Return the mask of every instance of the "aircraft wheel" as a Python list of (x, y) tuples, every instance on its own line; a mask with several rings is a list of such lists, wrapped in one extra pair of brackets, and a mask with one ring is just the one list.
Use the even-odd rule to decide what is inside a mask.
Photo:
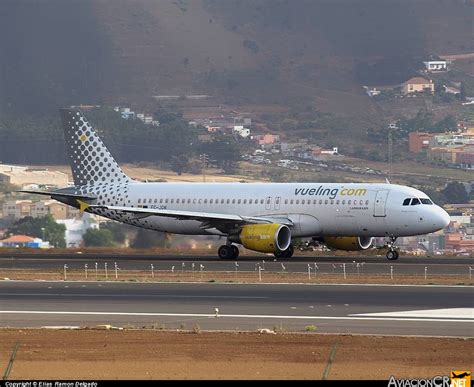
[(239, 248), (235, 245), (231, 245), (233, 252), (234, 256), (233, 257), (234, 259), (238, 258), (239, 254)]
[(278, 251), (274, 253), (274, 256), (277, 258), (282, 258), (286, 257), (284, 255), (284, 251)]
[(397, 260), (399, 258), (399, 254), (398, 251), (394, 250), (388, 250), (386, 254), (386, 258), (389, 260)]
[(294, 250), (294, 248), (291, 244), (286, 250), (282, 251), (275, 252), (274, 254), (276, 258), (290, 258), (293, 256)]
[(224, 259), (233, 259), (234, 257), (234, 250), (232, 246), (225, 245), (221, 245), (218, 250), (218, 254), (219, 258)]

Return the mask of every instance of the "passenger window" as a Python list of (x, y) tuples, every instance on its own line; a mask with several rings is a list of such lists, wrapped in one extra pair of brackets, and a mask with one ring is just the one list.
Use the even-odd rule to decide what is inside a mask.
[(336, 200), (336, 205), (339, 205), (339, 200)]
[(264, 204), (264, 199), (261, 199), (260, 204)]
[(148, 201), (149, 205), (150, 204), (152, 203), (152, 199), (150, 198)]
[(252, 204), (252, 199), (249, 199), (249, 204)]
[(232, 199), (232, 204), (235, 204), (236, 200), (234, 199)]
[(299, 199), (297, 199), (295, 203), (297, 206), (299, 203)]
[(240, 204), (241, 203), (241, 199), (238, 199), (237, 203)]
[(211, 198), (209, 203), (212, 204), (213, 204), (213, 198), (212, 200)]
[(291, 198), (290, 203), (292, 206), (293, 204), (293, 200)]
[(414, 198), (414, 200), (413, 198), (411, 203), (412, 207), (414, 205), (418, 205), (420, 204), (420, 200), (418, 198)]
[(334, 200), (331, 200), (330, 203), (332, 206), (334, 204)]
[(140, 204), (141, 203), (141, 199), (138, 199), (138, 203)]
[(173, 204), (174, 203), (174, 199), (171, 199), (171, 204)]
[(326, 206), (328, 204), (328, 200), (326, 198), (325, 203)]
[(180, 201), (180, 199), (177, 199), (176, 202), (178, 205)]
[(366, 200), (365, 204), (368, 205), (369, 205), (369, 200)]
[(345, 200), (342, 200), (342, 205), (345, 205)]
[(288, 199), (285, 199), (284, 204), (287, 205), (288, 203)]
[(189, 198), (187, 202), (188, 202), (189, 205), (191, 203), (191, 199)]
[(319, 201), (320, 206), (321, 205), (322, 205), (323, 202), (321, 198)]
[(168, 199), (165, 199), (165, 203), (168, 203)]
[(227, 204), (230, 204), (230, 199), (227, 199)]
[(204, 199), (204, 204), (207, 204), (207, 199)]
[(305, 204), (305, 200), (303, 198), (302, 200), (302, 204)]
[(351, 205), (351, 200), (348, 200), (348, 205)]
[(157, 199), (155, 197), (154, 201), (155, 205), (157, 203)]
[(411, 200), (410, 198), (406, 198), (403, 202), (403, 206), (407, 206), (410, 205), (410, 200)]
[(201, 204), (202, 203), (202, 199), (199, 199), (198, 202), (198, 204)]
[(248, 200), (244, 199), (243, 202), (243, 204), (246, 204), (246, 201)]

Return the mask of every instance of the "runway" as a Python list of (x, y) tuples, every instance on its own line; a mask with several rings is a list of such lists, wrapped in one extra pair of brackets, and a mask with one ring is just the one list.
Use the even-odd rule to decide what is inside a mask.
[(154, 283), (40, 282), (0, 281), (0, 322), (3, 327), (88, 326), (107, 324), (119, 327), (143, 327), (192, 329), (196, 327), (205, 330), (254, 330), (263, 328), (302, 332), (315, 329), (318, 333), (337, 333), (473, 337), (474, 327), (473, 288), (465, 286), (328, 285), (220, 284), (215, 283), (191, 284), (176, 283), (158, 284)]
[(197, 270), (202, 264), (206, 271), (255, 271), (260, 267), (267, 272), (307, 272), (310, 264), (311, 270), (323, 273), (340, 273), (344, 270), (349, 274), (389, 274), (391, 265), (396, 275), (424, 275), (425, 267), (429, 275), (458, 275), (464, 278), (469, 275), (469, 268), (474, 269), (474, 258), (465, 257), (402, 257), (397, 261), (388, 261), (383, 256), (377, 257), (348, 256), (340, 257), (296, 256), (290, 259), (276, 259), (272, 256), (239, 257), (238, 260), (226, 261), (210, 256), (188, 256), (166, 255), (162, 256), (138, 255), (74, 254), (40, 254), (34, 253), (10, 254), (2, 253), (0, 257), (0, 269), (60, 269), (66, 264), (69, 269), (83, 269), (87, 263), (89, 269), (93, 269), (97, 263), (99, 269), (103, 269), (106, 262), (109, 268), (114, 267), (115, 262), (123, 270), (149, 270), (152, 264), (157, 271), (179, 270)]

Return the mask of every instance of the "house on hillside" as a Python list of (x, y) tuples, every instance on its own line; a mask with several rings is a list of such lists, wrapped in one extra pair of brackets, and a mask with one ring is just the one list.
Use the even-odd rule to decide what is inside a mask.
[(456, 95), (461, 93), (460, 89), (452, 86), (443, 85), (443, 86), (445, 93)]
[(415, 77), (408, 80), (401, 85), (401, 91), (403, 95), (407, 95), (415, 93), (426, 92), (430, 92), (428, 93), (434, 94), (435, 86), (433, 81), (425, 79), (421, 77)]
[(24, 247), (31, 248), (50, 248), (49, 242), (45, 242), (39, 238), (34, 238), (29, 236), (23, 235), (13, 235), (5, 239), (0, 240), (0, 247), (11, 248), (20, 248)]

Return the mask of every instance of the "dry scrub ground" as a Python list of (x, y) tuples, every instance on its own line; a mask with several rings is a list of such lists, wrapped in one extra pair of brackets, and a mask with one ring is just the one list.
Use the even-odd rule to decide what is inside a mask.
[(338, 345), (328, 379), (387, 379), (392, 375), (399, 377), (432, 377), (436, 375), (449, 375), (450, 370), (473, 370), (473, 339), (363, 336), (280, 333), (276, 334), (213, 332), (178, 332), (143, 330), (104, 331), (96, 330), (48, 330), (24, 329), (20, 330), (2, 329), (0, 333), (0, 368), (6, 366), (15, 343), (21, 343), (9, 379), (321, 379), (333, 346)]
[(464, 276), (456, 275), (427, 275), (426, 279), (421, 275), (394, 275), (392, 280), (390, 274), (347, 274), (345, 279), (342, 273), (333, 274), (323, 273), (314, 274), (281, 272), (282, 273), (261, 271), (260, 276), (258, 272), (206, 271), (182, 271), (178, 268), (175, 272), (167, 271), (153, 271), (153, 277), (151, 271), (133, 270), (119, 270), (116, 277), (113, 267), (108, 270), (107, 278), (102, 268), (96, 278), (94, 270), (89, 268), (87, 278), (84, 270), (67, 270), (66, 278), (62, 269), (52, 270), (20, 269), (0, 269), (0, 280), (50, 280), (59, 281), (63, 280), (74, 281), (117, 281), (140, 282), (200, 282), (245, 283), (292, 283), (325, 284), (423, 284), (464, 285), (474, 285), (474, 280), (468, 274)]

